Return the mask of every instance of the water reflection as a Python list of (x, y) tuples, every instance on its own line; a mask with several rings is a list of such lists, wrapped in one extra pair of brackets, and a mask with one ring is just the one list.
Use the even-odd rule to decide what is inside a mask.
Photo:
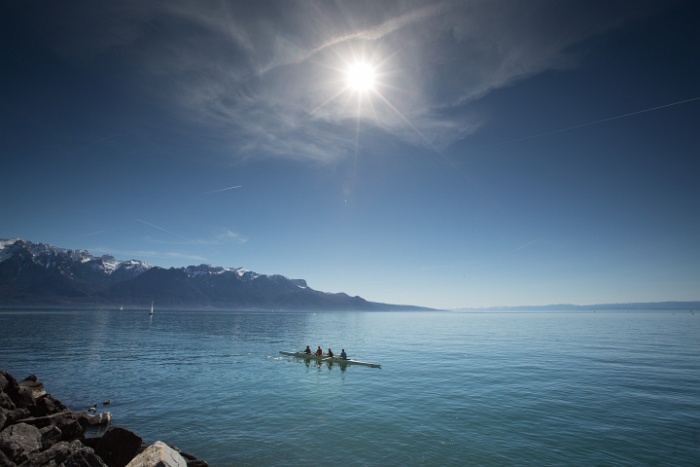
[(318, 370), (320, 373), (324, 367), (329, 371), (331, 371), (335, 368), (339, 368), (342, 374), (347, 370), (348, 365), (349, 364), (345, 363), (330, 361), (325, 361), (309, 359), (304, 359), (304, 363), (307, 369), (307, 370), (314, 369)]

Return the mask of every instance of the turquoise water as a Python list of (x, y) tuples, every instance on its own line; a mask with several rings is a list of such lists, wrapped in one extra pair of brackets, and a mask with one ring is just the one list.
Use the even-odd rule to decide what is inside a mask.
[[(145, 311), (0, 312), (0, 367), (20, 378), (34, 372), (51, 393), (76, 411), (110, 398), (114, 424), (132, 429), (149, 442), (160, 439), (177, 445), (213, 466), (252, 465), (256, 466), (557, 465), (700, 465), (700, 313), (679, 312), (415, 313), (260, 313), (157, 311), (151, 319)], [(306, 345), (346, 349), (350, 357), (383, 364), (381, 369), (310, 363), (279, 355), (279, 350), (301, 349)]]

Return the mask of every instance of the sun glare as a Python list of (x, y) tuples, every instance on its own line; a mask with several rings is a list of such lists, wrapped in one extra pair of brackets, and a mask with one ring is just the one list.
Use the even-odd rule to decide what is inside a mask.
[(347, 83), (350, 88), (358, 92), (367, 92), (374, 89), (375, 79), (375, 70), (370, 64), (363, 62), (359, 62), (350, 66), (347, 72)]

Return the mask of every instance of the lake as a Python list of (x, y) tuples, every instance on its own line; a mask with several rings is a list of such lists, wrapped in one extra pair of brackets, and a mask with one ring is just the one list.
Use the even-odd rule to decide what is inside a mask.
[[(21, 379), (33, 373), (45, 384), (47, 391), (76, 411), (110, 399), (114, 425), (129, 428), (150, 443), (159, 439), (177, 446), (214, 466), (351, 466), (647, 465), (700, 466), (700, 312), (407, 312), (251, 313), (212, 311), (159, 311), (152, 317), (145, 311), (0, 311), (0, 368)], [(279, 350), (302, 350), (306, 345), (347, 351), (349, 357), (382, 364), (380, 368), (309, 362), (279, 354)]]

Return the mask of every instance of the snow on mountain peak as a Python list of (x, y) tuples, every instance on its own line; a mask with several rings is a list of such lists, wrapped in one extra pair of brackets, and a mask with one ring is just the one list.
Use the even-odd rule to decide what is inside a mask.
[(219, 275), (232, 272), (236, 270), (231, 268), (219, 266), (215, 266), (207, 264), (202, 264), (198, 266), (189, 266), (185, 268), (186, 273), (191, 277), (207, 275)]
[(81, 249), (68, 249), (56, 247), (52, 245), (43, 243), (35, 243), (18, 238), (12, 239), (0, 239), (0, 262), (7, 260), (16, 254), (19, 250), (24, 249), (30, 253), (34, 261), (47, 267), (54, 267), (56, 263), (55, 259), (60, 256), (65, 257), (82, 264), (93, 263), (93, 267), (103, 270), (106, 274), (110, 275), (117, 270), (122, 268), (131, 269), (138, 269), (146, 270), (151, 268), (150, 264), (135, 260), (120, 261), (109, 255), (105, 255), (101, 257), (96, 257), (90, 254), (87, 250)]

